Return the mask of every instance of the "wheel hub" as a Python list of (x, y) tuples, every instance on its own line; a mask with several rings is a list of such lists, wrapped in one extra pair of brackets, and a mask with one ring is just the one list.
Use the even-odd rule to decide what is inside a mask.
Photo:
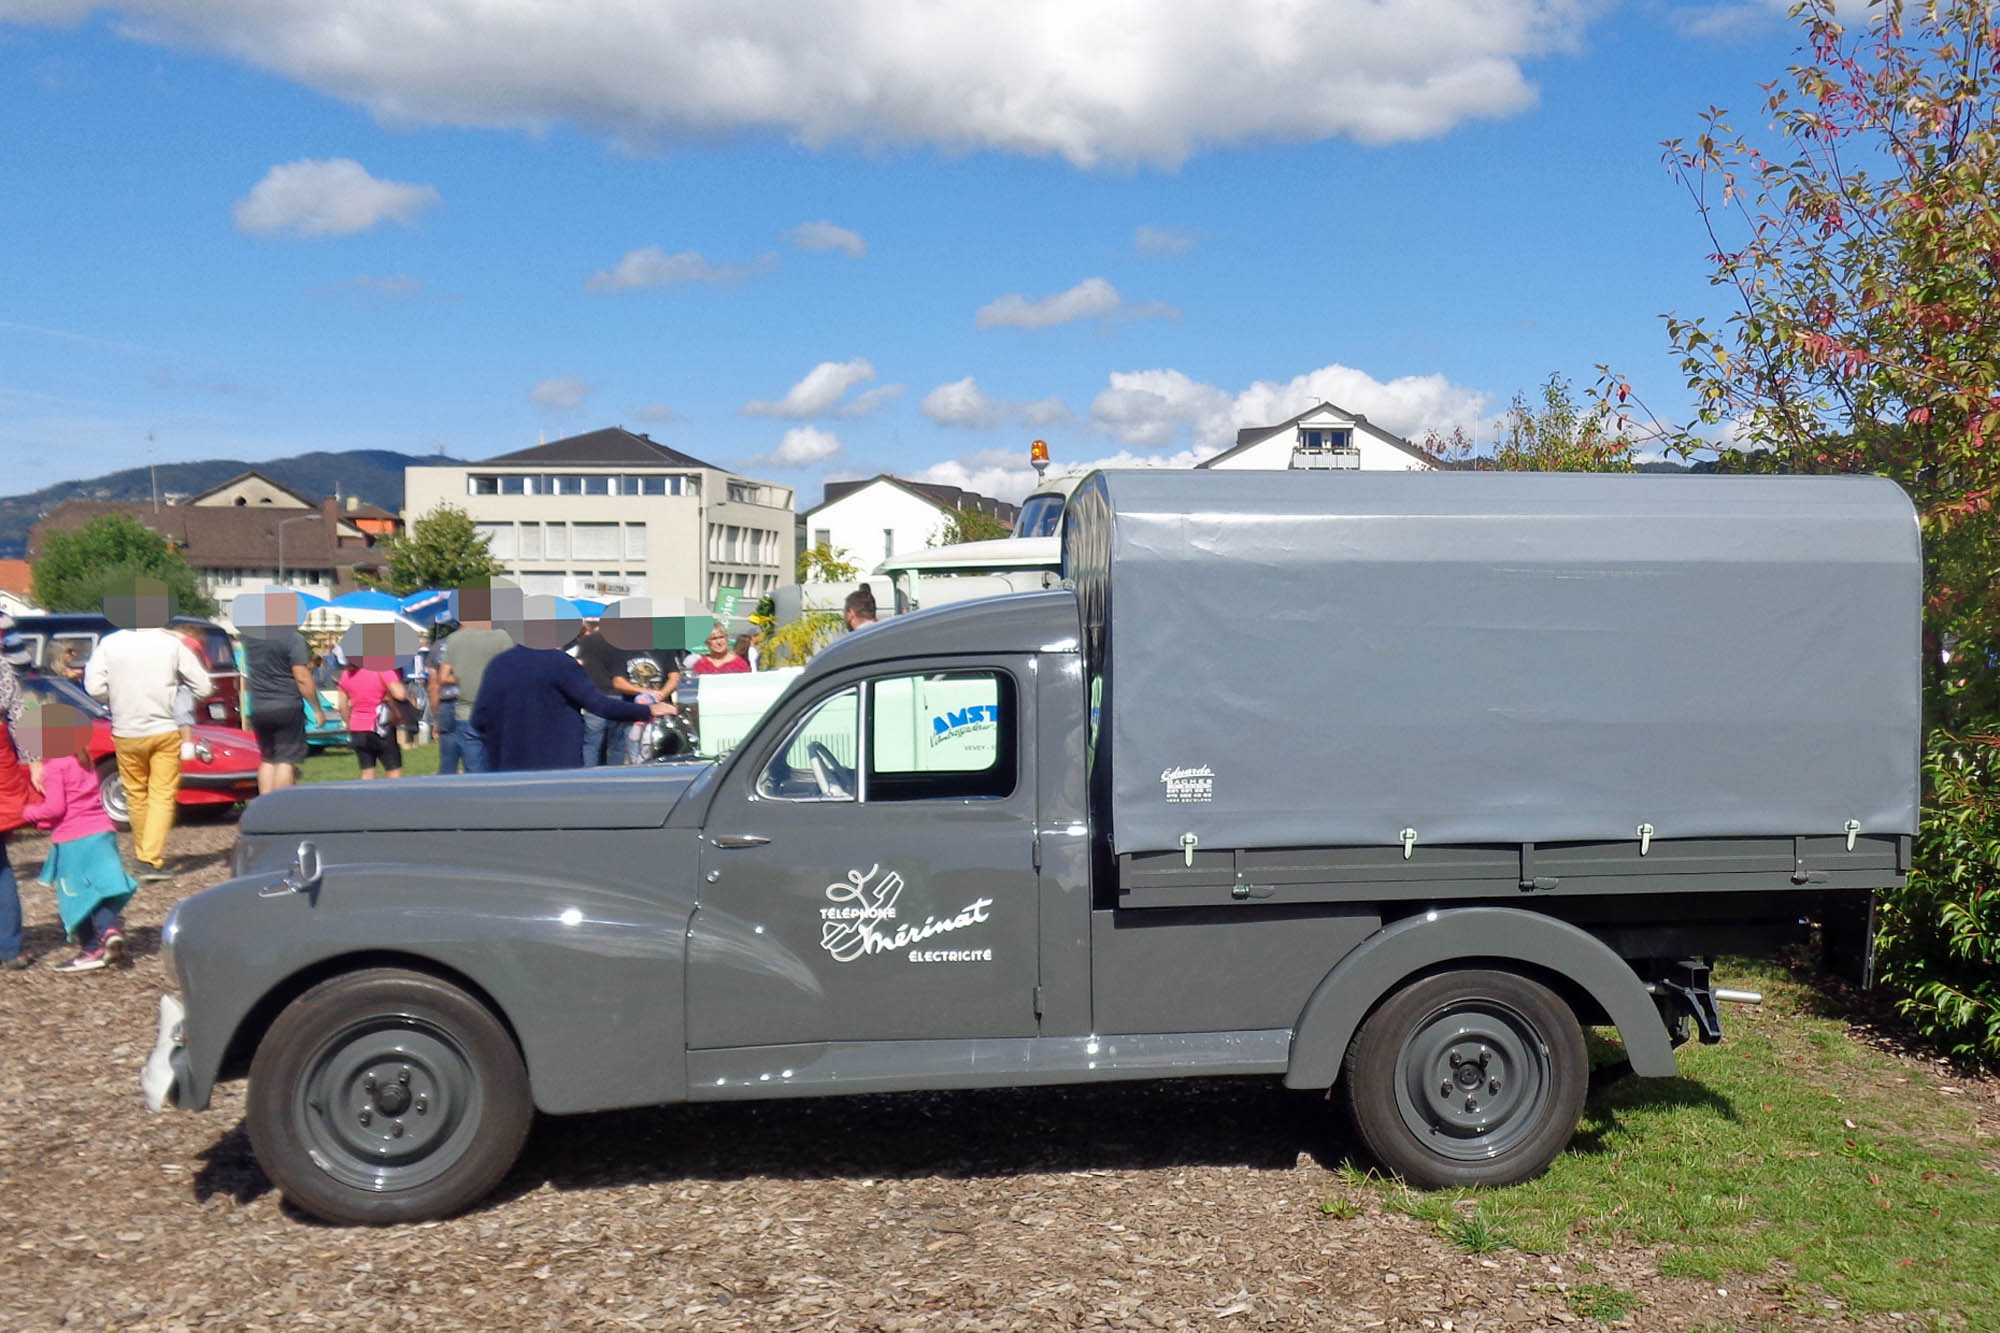
[(1415, 1027), (1401, 1056), (1402, 1105), (1406, 1123), (1440, 1154), (1470, 1160), (1496, 1155), (1531, 1131), (1545, 1090), (1545, 1055), (1525, 1022), (1504, 1007), (1453, 1005), (1435, 1013)]
[(463, 1052), (439, 1032), (387, 1025), (354, 1031), (330, 1044), (310, 1077), (301, 1114), (323, 1169), (350, 1183), (374, 1190), (411, 1188), (445, 1170), (465, 1150), (469, 1118), (475, 1123), (479, 1097)]

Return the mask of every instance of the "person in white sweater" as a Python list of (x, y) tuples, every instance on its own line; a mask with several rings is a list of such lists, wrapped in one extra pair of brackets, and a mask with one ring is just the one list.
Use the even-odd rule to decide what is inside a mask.
[(166, 880), (166, 844), (174, 819), (181, 769), (181, 739), (173, 712), (176, 691), (184, 685), (198, 699), (208, 696), (214, 686), (202, 662), (182, 638), (165, 628), (168, 608), (166, 598), (142, 595), (132, 599), (139, 610), (129, 618), (113, 614), (114, 621), (139, 626), (107, 635), (92, 654), (85, 671), (85, 689), (93, 696), (109, 703), (120, 776), (129, 807), (135, 858), (139, 863), (141, 880)]

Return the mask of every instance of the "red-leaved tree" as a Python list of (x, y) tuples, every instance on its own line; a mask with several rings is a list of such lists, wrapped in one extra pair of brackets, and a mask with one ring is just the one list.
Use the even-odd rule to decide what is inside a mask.
[[(1927, 695), (1935, 722), (1963, 729), (2000, 719), (2000, 624), (1990, 586), (1995, 554), (1993, 509), (2000, 477), (2000, 39), (1994, 6), (1969, 0), (1916, 4), (1884, 0), (1853, 28), (1839, 23), (1828, 0), (1793, 7), (1805, 38), (1787, 79), (1767, 85), (1761, 139), (1734, 131), (1726, 112), (1711, 107), (1700, 135), (1667, 143), (1666, 162), (1693, 200), (1710, 240), (1711, 278), (1735, 307), (1719, 328), (1706, 319), (1668, 316), (1668, 331), (1699, 409), (1699, 422), (1663, 431), (1665, 444), (1686, 453), (1723, 436), (1723, 466), (1747, 471), (1874, 472), (1900, 481), (1918, 506), (1927, 547)], [(1608, 373), (1598, 392), (1616, 409), (1640, 410), (1623, 378)]]
[[(1925, 544), (1925, 694), (1929, 720), (1924, 821), (1909, 886), (1883, 903), (1881, 959), (1906, 1013), (1943, 1047), (1962, 1057), (2000, 1064), (2000, 707), (2000, 616), (1993, 593), (2000, 441), (2000, 34), (1994, 5), (1967, 0), (1878, 0), (1859, 23), (1842, 25), (1828, 0), (1808, 0), (1792, 9), (1805, 39), (1786, 79), (1768, 85), (1760, 138), (1734, 131), (1725, 112), (1711, 108), (1699, 136), (1666, 144), (1668, 167), (1689, 192), (1709, 236), (1712, 279), (1734, 307), (1722, 324), (1669, 316), (1668, 330), (1699, 409), (1699, 421), (1659, 432), (1668, 446), (1689, 454), (1723, 433), (1721, 467), (1738, 470), (1877, 473), (1901, 482), (1917, 506)], [(1624, 378), (1606, 370), (1597, 391), (1608, 408), (1649, 417)]]

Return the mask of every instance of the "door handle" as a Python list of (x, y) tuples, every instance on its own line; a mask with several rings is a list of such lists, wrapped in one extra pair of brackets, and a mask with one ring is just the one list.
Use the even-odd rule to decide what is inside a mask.
[(750, 834), (716, 835), (709, 838), (713, 846), (723, 849), (741, 849), (766, 845), (771, 841), (768, 837)]

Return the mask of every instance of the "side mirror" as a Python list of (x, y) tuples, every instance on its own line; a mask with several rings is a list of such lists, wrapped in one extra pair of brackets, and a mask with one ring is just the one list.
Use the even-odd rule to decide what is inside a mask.
[(302, 840), (297, 846), (292, 865), (283, 879), (260, 890), (258, 896), (273, 897), (299, 893), (313, 893), (319, 888), (323, 873), (322, 860), (316, 844), (310, 840)]

